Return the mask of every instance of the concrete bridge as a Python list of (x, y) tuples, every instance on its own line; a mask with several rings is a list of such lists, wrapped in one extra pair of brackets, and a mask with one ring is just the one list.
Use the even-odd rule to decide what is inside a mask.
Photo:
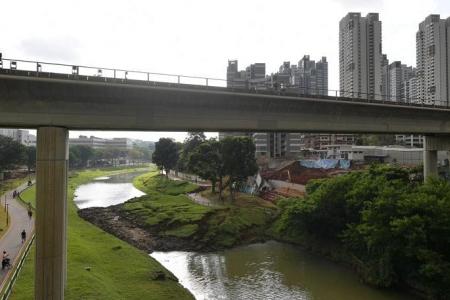
[(67, 74), (40, 72), (38, 62), (36, 71), (21, 71), (14, 69), (0, 69), (0, 127), (27, 128), (37, 128), (37, 183), (35, 300), (63, 299), (66, 274), (67, 173), (68, 165), (68, 129), (94, 130), (179, 131), (193, 130), (216, 131), (260, 131), (379, 133), (413, 133), (427, 135), (424, 150), (424, 177), (437, 174), (437, 150), (450, 150), (450, 108), (444, 107), (392, 103), (354, 98), (300, 95), (284, 91), (259, 91), (233, 90), (229, 88), (132, 80), (124, 78), (93, 76), (82, 76), (77, 73)]

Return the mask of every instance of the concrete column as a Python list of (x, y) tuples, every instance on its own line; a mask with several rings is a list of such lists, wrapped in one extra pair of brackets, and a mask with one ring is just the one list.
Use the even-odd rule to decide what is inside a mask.
[(35, 300), (57, 300), (64, 299), (64, 289), (66, 278), (66, 251), (67, 247), (66, 240), (67, 214), (67, 181), (68, 159), (68, 130), (60, 127), (39, 127), (37, 133), (37, 153), (36, 176), (36, 254), (35, 281)]
[(438, 174), (437, 159), (437, 150), (424, 150), (423, 164), (424, 172), (424, 180), (426, 180), (431, 176), (437, 176)]

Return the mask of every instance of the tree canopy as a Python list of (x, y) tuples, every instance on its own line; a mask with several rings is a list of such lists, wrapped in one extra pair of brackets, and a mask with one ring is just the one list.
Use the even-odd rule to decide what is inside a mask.
[(25, 146), (9, 137), (3, 136), (0, 135), (0, 171), (15, 167), (26, 162), (26, 150)]
[(160, 138), (158, 142), (156, 142), (155, 146), (155, 150), (152, 156), (152, 160), (160, 169), (165, 171), (167, 177), (170, 170), (174, 169), (177, 164), (178, 160), (178, 148), (176, 143), (172, 139), (168, 138)]
[(224, 165), (222, 157), (221, 143), (214, 139), (212, 139), (207, 141), (203, 142), (196, 147), (189, 157), (188, 163), (188, 167), (191, 171), (199, 176), (204, 179), (210, 180), (212, 185), (212, 192), (215, 192), (215, 187), (218, 180), (221, 187), (222, 181), (224, 174)]
[(206, 138), (205, 134), (202, 132), (188, 132), (188, 136), (184, 141), (182, 145), (178, 163), (178, 170), (183, 172), (187, 171), (191, 171), (192, 172), (193, 171), (189, 169), (189, 157), (199, 145), (205, 142)]
[[(219, 182), (219, 197), (221, 198), (223, 188), (229, 187), (230, 191), (230, 196), (233, 200), (233, 190), (242, 182), (246, 180), (248, 176), (254, 175), (258, 170), (255, 157), (255, 146), (253, 140), (247, 137), (228, 137), (220, 141), (211, 140), (203, 142), (197, 146), (190, 156), (188, 165), (190, 170), (204, 179), (210, 179), (214, 188), (217, 181)], [(222, 179), (226, 177), (229, 180), (224, 184), (222, 184)]]
[(423, 184), (412, 180), (408, 170), (386, 166), (372, 166), (369, 170), (351, 173), (338, 177), (313, 181), (307, 185), (307, 196), (303, 199), (283, 199), (279, 204), (283, 209), (277, 229), (291, 236), (309, 236), (341, 246), (364, 281), (379, 287), (388, 287), (407, 284), (424, 293), (431, 299), (445, 299), (440, 296), (450, 294), (450, 183), (442, 180), (432, 179)]
[(227, 137), (221, 141), (222, 145), (222, 156), (224, 167), (225, 175), (228, 176), (229, 180), (228, 184), (230, 188), (230, 196), (233, 197), (233, 191), (236, 187), (236, 185), (246, 180), (250, 176), (254, 175), (258, 169), (255, 157), (255, 145), (252, 139), (248, 137)]

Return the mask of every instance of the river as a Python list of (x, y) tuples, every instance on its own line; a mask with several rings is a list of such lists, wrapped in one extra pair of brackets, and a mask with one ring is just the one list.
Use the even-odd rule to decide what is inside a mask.
[[(377, 290), (360, 283), (356, 275), (348, 269), (324, 259), (310, 254), (294, 246), (272, 241), (271, 242), (249, 245), (214, 253), (204, 253), (173, 251), (169, 252), (154, 252), (150, 255), (173, 273), (180, 281), (198, 300), (211, 299), (223, 300), (294, 299), (317, 300), (401, 300), (412, 299), (411, 296), (395, 292)], [(79, 208), (114, 205), (144, 194), (132, 186), (132, 178), (142, 173), (130, 173), (106, 177), (102, 177), (90, 183), (79, 186), (75, 192), (76, 198), (75, 202)]]

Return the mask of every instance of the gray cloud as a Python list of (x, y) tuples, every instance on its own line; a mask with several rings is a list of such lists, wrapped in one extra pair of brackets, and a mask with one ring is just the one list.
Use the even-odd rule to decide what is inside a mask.
[(360, 7), (361, 8), (378, 8), (382, 6), (383, 2), (384, 1), (376, 0), (362, 0), (364, 1), (358, 0), (337, 0), (335, 1), (339, 3), (343, 6), (351, 9), (352, 8)]
[(56, 36), (56, 37), (34, 38), (36, 37), (27, 38), (20, 42), (21, 49), (25, 55), (38, 58), (45, 60), (58, 61), (70, 62), (71, 61), (76, 61), (79, 55), (80, 42), (76, 39), (71, 37), (63, 36)]

